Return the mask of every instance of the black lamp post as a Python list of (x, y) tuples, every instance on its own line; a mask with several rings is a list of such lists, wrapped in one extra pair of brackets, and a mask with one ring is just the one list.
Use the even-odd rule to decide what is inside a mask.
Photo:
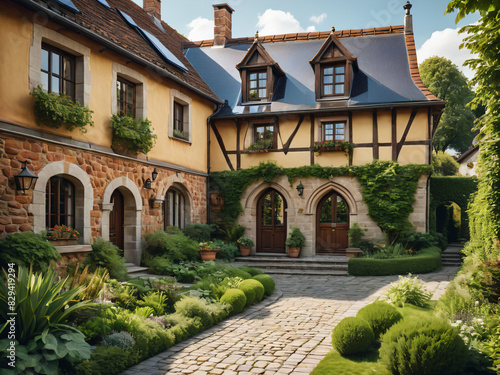
[(296, 188), (298, 192), (299, 196), (302, 196), (304, 191), (304, 187), (302, 183), (302, 182), (301, 180), (299, 184)]
[(21, 171), (18, 175), (14, 176), (14, 178), (16, 185), (16, 191), (22, 191), (23, 194), (26, 194), (26, 191), (33, 189), (37, 179), (39, 177), (36, 175), (27, 168), (27, 160), (23, 162), (20, 162), (24, 164), (24, 165)]

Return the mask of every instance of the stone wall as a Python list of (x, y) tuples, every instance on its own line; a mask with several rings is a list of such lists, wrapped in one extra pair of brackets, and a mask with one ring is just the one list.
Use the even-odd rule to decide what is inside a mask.
[[(14, 176), (20, 172), (22, 167), (21, 161), (29, 159), (28, 168), (38, 176), (50, 176), (60, 174), (77, 182), (83, 191), (88, 190), (91, 196), (86, 197), (88, 204), (82, 202), (82, 207), (90, 207), (80, 213), (84, 216), (80, 221), (89, 225), (83, 224), (76, 229), (89, 232), (84, 234), (84, 243), (88, 243), (98, 236), (102, 236), (103, 220), (103, 202), (106, 189), (114, 181), (127, 181), (130, 186), (124, 186), (135, 193), (141, 204), (136, 204), (140, 209), (140, 237), (163, 228), (164, 223), (163, 202), (168, 188), (173, 185), (182, 187), (189, 202), (188, 222), (206, 223), (206, 176), (178, 171), (136, 159), (54, 143), (47, 141), (0, 132), (0, 236), (19, 231), (39, 230), (34, 223), (44, 221), (45, 191), (43, 186), (34, 192), (30, 191), (25, 196), (15, 190)], [(144, 181), (150, 177), (155, 166), (159, 176), (152, 184), (153, 190), (144, 189)], [(89, 187), (84, 185), (89, 181)]]

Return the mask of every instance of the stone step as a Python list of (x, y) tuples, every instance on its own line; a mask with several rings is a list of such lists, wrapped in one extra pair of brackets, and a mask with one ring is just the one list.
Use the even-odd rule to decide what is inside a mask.
[(286, 269), (266, 269), (265, 273), (271, 275), (299, 275), (304, 276), (302, 275), (309, 276), (348, 276), (347, 268), (346, 270), (308, 270)]
[(442, 265), (443, 267), (450, 266), (459, 266), (463, 263), (459, 261), (458, 262), (444, 261), (443, 262), (442, 260)]
[(349, 258), (342, 256), (327, 256), (304, 258), (293, 258), (285, 256), (286, 257), (276, 257), (262, 256), (258, 256), (240, 257), (235, 257), (235, 262), (250, 263), (269, 262), (289, 264), (311, 264), (315, 263), (322, 264), (347, 264)]
[(254, 267), (260, 269), (282, 269), (305, 270), (347, 270), (347, 263), (338, 264), (336, 263), (323, 264), (317, 263), (296, 263), (274, 262), (267, 262), (264, 261), (260, 262), (253, 262), (248, 266)]
[(133, 263), (125, 263), (125, 267), (126, 265), (128, 275), (131, 276), (132, 274), (143, 273), (147, 273), (148, 269), (148, 267), (143, 267), (136, 265)]
[(442, 258), (455, 259), (461, 259), (462, 257), (462, 255), (457, 253), (443, 253), (441, 254)]

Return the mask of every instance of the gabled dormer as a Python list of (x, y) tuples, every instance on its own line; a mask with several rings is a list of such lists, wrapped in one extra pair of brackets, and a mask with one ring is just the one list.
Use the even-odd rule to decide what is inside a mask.
[(334, 34), (334, 27), (332, 31), (318, 52), (310, 62), (315, 74), (315, 86), (316, 100), (340, 99), (349, 98), (352, 84), (353, 71), (357, 66), (357, 58), (351, 54)]
[(257, 34), (254, 42), (242, 60), (236, 67), (240, 71), (242, 86), (242, 103), (263, 102), (269, 102), (272, 100), (278, 79), (285, 74), (276, 62), (272, 58), (258, 40)]

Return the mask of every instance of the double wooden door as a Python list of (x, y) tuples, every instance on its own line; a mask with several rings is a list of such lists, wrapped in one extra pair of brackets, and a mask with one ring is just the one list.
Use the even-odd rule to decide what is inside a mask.
[(325, 196), (319, 203), (317, 211), (317, 227), (316, 252), (320, 254), (343, 253), (348, 246), (349, 211), (346, 201), (341, 196), (334, 192)]
[(286, 202), (282, 195), (273, 189), (269, 189), (263, 194), (258, 203), (257, 222), (257, 251), (262, 252), (285, 253), (286, 249), (285, 245), (287, 224), (286, 209)]

